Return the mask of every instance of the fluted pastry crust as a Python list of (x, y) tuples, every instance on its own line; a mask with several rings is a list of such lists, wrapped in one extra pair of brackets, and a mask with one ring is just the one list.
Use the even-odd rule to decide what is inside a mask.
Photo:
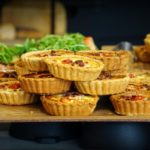
[(78, 55), (80, 55), (89, 57), (102, 61), (104, 64), (104, 71), (109, 71), (121, 69), (125, 67), (126, 66), (128, 66), (130, 57), (129, 53), (125, 51), (121, 51), (120, 49), (120, 51), (104, 50), (92, 50), (94, 51), (90, 50), (92, 51), (80, 51), (75, 53)]
[(130, 116), (137, 115), (150, 115), (150, 101), (148, 100), (138, 100), (134, 101), (130, 100), (122, 99), (120, 97), (121, 94), (116, 94), (118, 95), (112, 95), (110, 98), (111, 101), (114, 107), (116, 113), (122, 115), (126, 115)]
[[(55, 96), (50, 96), (50, 98), (47, 96), (42, 96), (41, 98), (42, 104), (46, 112), (51, 115), (60, 116), (86, 116), (91, 114), (94, 110), (96, 106), (98, 99), (98, 97), (96, 96), (89, 96), (89, 99), (84, 99), (84, 96), (81, 97), (83, 98), (79, 100), (77, 99), (70, 99), (71, 102), (66, 102), (67, 100), (67, 98), (63, 98), (60, 100), (53, 100), (51, 99)], [(86, 97), (88, 97), (87, 95)]]
[(24, 65), (31, 71), (48, 71), (48, 70), (47, 66), (43, 60), (44, 59), (48, 57), (49, 59), (49, 57), (58, 56), (66, 54), (74, 54), (74, 52), (65, 50), (56, 50), (58, 51), (50, 50), (45, 50), (41, 51), (37, 51), (31, 52), (26, 53), (21, 56), (21, 59)]
[(75, 82), (75, 85), (79, 92), (86, 94), (95, 95), (107, 95), (119, 93), (124, 92), (127, 86), (129, 81), (129, 77), (125, 77), (123, 78), (107, 79), (101, 80), (97, 79), (97, 80), (85, 82)]
[[(86, 57), (73, 55), (65, 55), (63, 56), (57, 56), (50, 59), (49, 58), (45, 59), (45, 63), (46, 62), (50, 73), (56, 77), (61, 78), (65, 80), (78, 81), (88, 81), (93, 80), (97, 78), (101, 72), (104, 66), (102, 62), (97, 60)], [(82, 61), (88, 62), (95, 65), (92, 66), (91, 64), (91, 67), (83, 67), (68, 65), (67, 63), (67, 65), (60, 62), (61, 63), (57, 63), (57, 60), (61, 61), (61, 60), (65, 59), (78, 59)]]
[(71, 83), (72, 82), (68, 81), (61, 79), (53, 77), (47, 78), (36, 78), (32, 77), (30, 78), (23, 76), (19, 76), (19, 78), (22, 88), (26, 91), (30, 93), (43, 94), (56, 94), (65, 92), (69, 90), (71, 85)]

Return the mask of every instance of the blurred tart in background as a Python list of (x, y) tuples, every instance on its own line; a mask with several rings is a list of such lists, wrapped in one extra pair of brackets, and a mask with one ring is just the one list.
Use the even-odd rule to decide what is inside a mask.
[(146, 46), (141, 46), (143, 47), (137, 47), (135, 50), (135, 55), (137, 56), (138, 60), (143, 61), (141, 62), (149, 63), (150, 61), (150, 50), (147, 49)]
[(85, 56), (99, 60), (103, 62), (104, 64), (104, 69), (105, 71), (109, 71), (121, 69), (127, 66), (128, 66), (129, 62), (129, 57), (130, 57), (128, 52), (124, 51), (120, 51), (106, 50), (92, 50), (94, 51), (90, 50), (92, 51), (80, 51), (75, 53), (78, 55)]

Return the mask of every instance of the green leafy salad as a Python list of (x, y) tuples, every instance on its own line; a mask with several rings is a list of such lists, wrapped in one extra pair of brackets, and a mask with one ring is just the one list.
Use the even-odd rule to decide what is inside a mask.
[(31, 51), (42, 50), (46, 50), (50, 49), (57, 50), (62, 49), (74, 51), (87, 50), (90, 48), (84, 43), (84, 37), (82, 34), (78, 33), (73, 33), (75, 34), (66, 34), (62, 36), (60, 35), (48, 35), (38, 40), (32, 39), (28, 39), (22, 44), (17, 44), (12, 47), (8, 47), (7, 45), (0, 43), (0, 63), (7, 64), (11, 63), (16, 57), (20, 56), (24, 53)]

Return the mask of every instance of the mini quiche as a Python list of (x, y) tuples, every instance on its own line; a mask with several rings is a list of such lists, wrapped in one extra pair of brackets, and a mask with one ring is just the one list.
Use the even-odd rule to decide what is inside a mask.
[(96, 96), (83, 95), (83, 94), (76, 92), (66, 92), (68, 93), (54, 95), (42, 96), (41, 98), (42, 104), (46, 112), (51, 115), (60, 116), (86, 116), (92, 113), (94, 110), (96, 106), (97, 102), (99, 98)]
[(71, 83), (72, 82), (60, 79), (54, 77), (50, 74), (46, 72), (37, 72), (39, 73), (34, 73), (26, 74), (19, 76), (18, 80), (19, 78), (21, 85), (21, 86), (26, 92), (40, 94), (53, 94), (62, 93), (68, 91), (70, 89)]
[(138, 94), (140, 93), (132, 92), (127, 92), (123, 93), (114, 95), (111, 96), (110, 99), (114, 107), (116, 113), (122, 115), (126, 115), (130, 116), (137, 115), (150, 115), (150, 95)]
[(24, 92), (20, 85), (19, 81), (6, 81), (8, 82), (4, 82), (0, 83), (0, 104), (15, 105), (19, 105), (30, 104), (36, 101), (35, 98), (36, 97), (32, 94), (31, 94)]
[(78, 91), (85, 94), (96, 95), (107, 95), (119, 93), (124, 92), (127, 87), (129, 81), (129, 77), (127, 76), (112, 76), (106, 72), (102, 72), (99, 77), (95, 80), (92, 81), (82, 82), (79, 81), (75, 82), (75, 85)]
[(136, 57), (137, 55), (138, 60), (143, 61), (141, 62), (149, 63), (150, 61), (150, 50), (149, 50), (144, 46), (140, 47), (139, 47), (134, 50), (135, 52)]
[(41, 50), (43, 51), (38, 51), (30, 52), (26, 53), (21, 56), (21, 59), (24, 65), (31, 71), (48, 71), (48, 70), (47, 66), (43, 60), (43, 59), (48, 58), (52, 56), (60, 56), (66, 54), (74, 54), (74, 52), (67, 50), (56, 50), (58, 51), (50, 50)]
[(125, 51), (121, 51), (120, 49), (120, 51), (106, 50), (92, 50), (94, 51), (90, 50), (92, 51), (80, 51), (75, 53), (78, 55), (80, 55), (89, 57), (102, 61), (104, 64), (104, 70), (107, 71), (117, 70), (126, 67), (124, 66), (128, 66), (130, 57), (129, 53)]
[(50, 59), (49, 58), (45, 59), (45, 63), (46, 62), (50, 73), (56, 77), (61, 78), (66, 80), (77, 81), (88, 81), (93, 80), (97, 78), (101, 72), (104, 66), (104, 64), (100, 61), (90, 58), (81, 56), (73, 55), (66, 55), (62, 56), (57, 56)]

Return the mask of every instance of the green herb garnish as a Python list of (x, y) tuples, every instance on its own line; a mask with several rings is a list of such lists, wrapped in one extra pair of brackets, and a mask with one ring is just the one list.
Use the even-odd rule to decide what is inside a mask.
[(75, 34), (67, 34), (60, 36), (62, 35), (49, 35), (45, 36), (39, 40), (29, 39), (28, 39), (22, 44), (17, 44), (13, 47), (8, 47), (7, 45), (0, 43), (0, 62), (6, 64), (8, 64), (12, 62), (13, 58), (20, 56), (24, 53), (31, 51), (42, 50), (46, 50), (50, 49), (57, 50), (62, 49), (74, 51), (87, 50), (89, 50), (89, 47), (84, 44), (84, 37), (82, 34), (78, 33), (73, 33)]

